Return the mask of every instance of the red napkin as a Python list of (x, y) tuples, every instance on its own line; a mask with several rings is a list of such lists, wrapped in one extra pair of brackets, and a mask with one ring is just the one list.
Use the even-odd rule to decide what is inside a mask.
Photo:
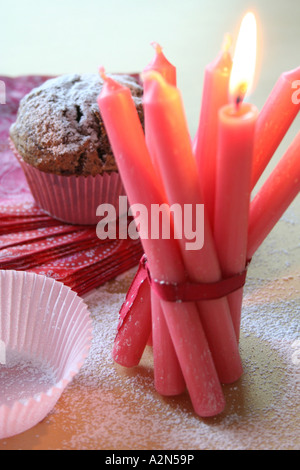
[(132, 240), (98, 240), (95, 227), (74, 226), (62, 223), (50, 217), (35, 205), (24, 175), (8, 144), (9, 127), (15, 121), (20, 99), (34, 87), (43, 83), (48, 77), (29, 76), (12, 78), (0, 76), (6, 86), (6, 104), (0, 106), (0, 262), (0, 269), (7, 269), (24, 270), (52, 277), (70, 287), (80, 295), (84, 294), (110, 280), (132, 267), (137, 265), (142, 255), (142, 248), (140, 242)]

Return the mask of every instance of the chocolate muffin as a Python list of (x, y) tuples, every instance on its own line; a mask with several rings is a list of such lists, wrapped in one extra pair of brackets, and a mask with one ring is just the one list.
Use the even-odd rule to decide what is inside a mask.
[[(71, 224), (94, 225), (99, 222), (98, 207), (102, 204), (109, 204), (115, 207), (117, 216), (122, 216), (119, 212), (119, 197), (126, 194), (117, 167), (103, 122), (100, 115), (97, 100), (103, 85), (103, 79), (97, 74), (74, 74), (61, 76), (47, 81), (41, 86), (34, 89), (21, 100), (16, 121), (10, 128), (11, 147), (23, 170), (35, 201), (39, 207), (54, 218)], [(135, 78), (129, 75), (109, 75), (123, 85), (129, 87), (142, 125), (144, 125), (142, 98), (143, 90)]]
[[(34, 89), (21, 100), (16, 122), (10, 127), (10, 136), (19, 155), (23, 158), (25, 162), (43, 172), (66, 176), (74, 175), (79, 176), (97, 175), (118, 170), (99, 111), (97, 99), (103, 85), (103, 79), (97, 74), (71, 74), (48, 80), (41, 86)], [(131, 75), (110, 75), (117, 81), (130, 88), (142, 125), (143, 125), (142, 87)]]

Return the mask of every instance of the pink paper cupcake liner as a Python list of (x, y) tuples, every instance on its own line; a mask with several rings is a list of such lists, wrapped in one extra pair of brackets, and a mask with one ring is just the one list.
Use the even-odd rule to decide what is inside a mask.
[(92, 334), (92, 325), (86, 305), (81, 298), (69, 288), (51, 278), (32, 273), (17, 271), (0, 271), (0, 378), (1, 382), (0, 397), (0, 440), (23, 432), (31, 428), (45, 418), (54, 407), (66, 387), (79, 371), (90, 349)]
[(101, 204), (110, 204), (114, 206), (116, 210), (116, 214), (118, 217), (119, 196), (125, 195), (125, 191), (120, 176), (118, 172), (106, 173), (102, 175), (90, 176), (62, 176), (43, 172), (26, 163), (16, 150), (13, 143), (11, 141), (11, 147), (22, 168), (25, 175), (32, 194), (36, 202), (43, 211), (54, 218), (66, 223), (81, 225), (96, 225), (100, 219), (96, 216), (97, 207)]

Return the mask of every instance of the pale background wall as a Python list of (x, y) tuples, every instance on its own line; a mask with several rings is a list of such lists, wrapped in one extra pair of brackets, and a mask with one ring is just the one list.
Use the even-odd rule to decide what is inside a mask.
[[(192, 136), (197, 128), (202, 90), (204, 68), (217, 54), (226, 32), (230, 32), (235, 39), (243, 15), (249, 8), (256, 13), (259, 26), (259, 61), (257, 73), (258, 83), (250, 98), (260, 109), (281, 72), (299, 66), (300, 46), (300, 0), (126, 0), (11, 0), (1, 7), (0, 50), (0, 75), (38, 74), (58, 74), (74, 72), (97, 72), (98, 65), (103, 64), (108, 72), (121, 72), (141, 71), (153, 57), (154, 52), (149, 43), (154, 40), (161, 44), (168, 59), (178, 68), (178, 84), (182, 92)], [(299, 127), (300, 121), (297, 119), (278, 153), (279, 156)]]

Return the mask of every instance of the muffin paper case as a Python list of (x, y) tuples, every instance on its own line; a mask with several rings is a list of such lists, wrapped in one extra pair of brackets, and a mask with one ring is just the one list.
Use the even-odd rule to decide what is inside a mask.
[(53, 408), (68, 384), (78, 372), (89, 352), (92, 335), (92, 328), (88, 310), (82, 299), (69, 288), (50, 278), (32, 273), (16, 271), (0, 271), (0, 433), (0, 440), (23, 432), (34, 426), (46, 417)]
[(10, 145), (23, 170), (32, 194), (39, 207), (49, 215), (63, 222), (72, 224), (85, 225), (96, 225), (100, 219), (96, 216), (97, 207), (101, 204), (110, 204), (114, 206), (116, 210), (116, 214), (118, 217), (119, 196), (125, 195), (125, 191), (120, 176), (118, 172), (106, 173), (102, 175), (90, 176), (62, 176), (43, 172), (26, 163), (17, 151), (11, 140)]

